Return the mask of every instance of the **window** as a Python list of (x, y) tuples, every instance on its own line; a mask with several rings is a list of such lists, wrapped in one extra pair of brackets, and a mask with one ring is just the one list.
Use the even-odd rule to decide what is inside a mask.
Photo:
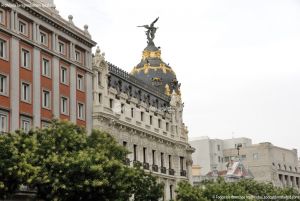
[(168, 156), (169, 162), (169, 169), (172, 169), (172, 156), (170, 155)]
[(59, 53), (65, 55), (65, 43), (64, 43), (60, 41), (58, 44), (59, 49)]
[(26, 133), (28, 133), (30, 131), (31, 127), (31, 120), (28, 118), (26, 118), (22, 117), (21, 120), (21, 129)]
[(125, 106), (122, 102), (121, 104), (121, 114), (124, 114), (125, 110)]
[(51, 124), (49, 122), (43, 121), (41, 123), (41, 127), (44, 128), (49, 128)]
[(61, 75), (60, 80), (61, 78), (61, 83), (66, 84), (68, 83), (68, 72), (67, 68), (63, 67), (61, 67), (60, 72), (61, 70)]
[(7, 55), (7, 42), (4, 40), (0, 39), (0, 58), (5, 59), (6, 59)]
[(42, 61), (42, 75), (49, 77), (51, 77), (50, 63), (48, 59), (43, 58)]
[(84, 109), (84, 104), (80, 103), (78, 103), (78, 119), (84, 120), (85, 117), (84, 112), (85, 114)]
[(30, 102), (31, 100), (31, 95), (30, 84), (23, 82), (21, 84), (21, 100), (26, 102)]
[(76, 50), (75, 51), (75, 61), (80, 62), (81, 62), (81, 52)]
[(164, 153), (161, 153), (161, 167), (164, 167)]
[(30, 68), (30, 52), (28, 50), (22, 49), (21, 54), (21, 66), (26, 68)]
[(50, 98), (51, 100), (50, 96), (50, 92), (46, 90), (43, 90), (42, 93), (42, 107), (48, 109), (50, 109)]
[(161, 128), (161, 119), (158, 119), (158, 127)]
[(137, 145), (134, 144), (133, 149), (134, 149), (133, 152), (133, 160), (136, 161), (137, 161)]
[(83, 92), (84, 88), (84, 76), (82, 74), (78, 74), (77, 77), (77, 88), (78, 90), (82, 90)]
[(40, 32), (40, 40), (41, 44), (46, 45), (47, 47), (48, 43), (48, 34), (44, 32)]
[(166, 122), (166, 131), (169, 131), (169, 124), (170, 123)]
[(98, 93), (98, 101), (100, 105), (102, 102), (102, 94), (100, 93)]
[(134, 116), (134, 108), (131, 108), (131, 118), (135, 117)]
[(152, 164), (155, 165), (156, 163), (155, 164), (156, 158), (156, 150), (152, 150)]
[(113, 99), (109, 99), (109, 106), (112, 110), (113, 106)]
[(150, 115), (149, 120), (151, 122), (149, 122), (151, 126), (153, 123), (153, 117), (154, 116)]
[(19, 20), (19, 32), (22, 34), (27, 36), (28, 34), (28, 23), (20, 19)]
[(173, 185), (170, 185), (170, 199), (173, 200)]
[(61, 113), (65, 115), (68, 115), (68, 104), (69, 106), (68, 102), (68, 98), (64, 97), (61, 97)]
[(220, 151), (220, 145), (217, 145), (217, 150)]
[(144, 119), (144, 112), (141, 112), (141, 121), (145, 120)]
[(218, 157), (218, 161), (220, 164), (221, 160), (221, 157), (219, 155)]
[(184, 157), (180, 157), (180, 171), (183, 171), (184, 167), (183, 165), (184, 163)]
[(5, 11), (4, 10), (0, 10), (0, 24), (4, 24), (5, 22)]
[(8, 93), (8, 80), (7, 76), (0, 74), (0, 95), (7, 95)]
[(101, 72), (98, 72), (98, 85), (101, 86)]
[(146, 163), (146, 152), (147, 148), (145, 147), (143, 147), (143, 162)]
[(253, 156), (253, 160), (258, 160), (258, 153), (254, 153)]
[(8, 114), (5, 112), (1, 112), (0, 110), (0, 133), (4, 132), (8, 132)]
[(123, 147), (127, 147), (127, 142), (125, 141), (123, 141)]

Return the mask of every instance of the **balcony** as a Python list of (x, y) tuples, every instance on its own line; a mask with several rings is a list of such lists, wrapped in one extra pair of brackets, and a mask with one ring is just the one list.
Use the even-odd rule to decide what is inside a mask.
[(129, 158), (125, 158), (123, 162), (124, 162), (124, 164), (129, 166), (130, 164), (130, 159)]
[(181, 170), (180, 172), (180, 176), (186, 177), (186, 170)]
[(133, 166), (136, 167), (141, 167), (142, 165), (143, 164), (139, 161), (135, 160), (133, 162)]
[(144, 162), (143, 164), (143, 168), (147, 170), (149, 170), (149, 163)]
[(161, 173), (166, 174), (166, 167), (161, 167)]
[(152, 168), (152, 169), (154, 172), (158, 172), (158, 165), (154, 165), (153, 163)]
[(175, 175), (175, 170), (173, 169), (169, 169), (169, 175)]

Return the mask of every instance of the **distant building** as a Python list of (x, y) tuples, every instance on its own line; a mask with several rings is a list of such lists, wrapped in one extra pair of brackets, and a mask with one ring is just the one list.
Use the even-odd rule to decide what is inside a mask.
[(200, 165), (201, 167), (201, 175), (205, 175), (209, 172), (216, 170), (220, 171), (225, 169), (226, 167), (226, 163), (224, 162), (229, 162), (229, 160), (225, 161), (224, 155), (223, 154), (223, 150), (226, 149), (236, 148), (239, 144), (245, 147), (251, 145), (252, 143), (251, 139), (245, 138), (235, 138), (223, 140), (219, 139), (211, 139), (207, 137), (201, 137), (201, 138), (190, 141), (191, 146), (197, 149), (195, 151), (192, 156), (193, 160), (193, 165)]
[[(299, 190), (300, 188), (300, 174), (298, 158), (296, 149), (291, 150), (275, 146), (268, 142), (264, 143), (261, 143), (246, 147), (240, 147), (240, 155), (243, 156), (243, 162), (246, 167), (250, 169), (255, 179), (255, 180), (263, 182), (272, 182), (275, 186), (284, 187), (293, 187)], [(224, 157), (229, 159), (238, 155), (236, 149), (227, 149), (223, 151)]]

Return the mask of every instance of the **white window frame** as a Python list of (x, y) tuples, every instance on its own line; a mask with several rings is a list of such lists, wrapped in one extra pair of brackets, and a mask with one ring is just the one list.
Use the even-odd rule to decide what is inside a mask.
[(81, 63), (81, 60), (82, 52), (78, 50), (75, 50), (75, 61)]
[(0, 59), (8, 60), (8, 55), (9, 57), (8, 51), (8, 47), (9, 43), (8, 40), (4, 39), (5, 38), (0, 38), (0, 43), (3, 43), (1, 44), (3, 45), (0, 44), (0, 49), (1, 47), (3, 48), (2, 50), (2, 54), (4, 55), (0, 55)]
[[(69, 79), (68, 72), (68, 68), (64, 66), (61, 66), (60, 69), (60, 82), (63, 84), (68, 85), (69, 82), (67, 81), (69, 80), (68, 77)], [(63, 81), (63, 70), (64, 68), (66, 73), (65, 74), (65, 81)]]
[(44, 121), (41, 122), (41, 127), (42, 129), (47, 128), (51, 125), (51, 123)]
[[(0, 133), (7, 132), (8, 132), (8, 113), (3, 111), (0, 111)], [(3, 125), (3, 120), (5, 121)]]
[[(66, 55), (66, 43), (62, 41), (59, 40), (58, 45), (58, 52), (63, 55)], [(61, 52), (61, 48), (59, 47), (63, 47), (62, 50)]]
[[(85, 107), (84, 103), (80, 102), (78, 102), (77, 105), (77, 118), (81, 120), (85, 120)], [(80, 109), (82, 105), (82, 116), (79, 114), (81, 114)]]
[[(51, 91), (46, 89), (42, 89), (42, 108), (47, 109), (51, 109)], [(47, 99), (44, 98), (46, 98), (46, 94), (48, 95)]]
[[(83, 74), (79, 73), (77, 73), (77, 89), (81, 91), (84, 91), (85, 87), (85, 78)], [(82, 79), (79, 79), (79, 76), (82, 76)], [(80, 81), (81, 80), (83, 81)]]
[[(69, 115), (69, 98), (64, 96), (61, 96), (60, 103), (60, 110), (61, 114), (65, 115)], [(63, 100), (66, 100), (66, 110), (64, 113), (63, 106)]]
[[(28, 103), (31, 103), (31, 83), (24, 81), (22, 81), (21, 84), (21, 101)], [(24, 99), (25, 92), (23, 87), (24, 83), (26, 85), (28, 85), (28, 91), (29, 89), (27, 96), (28, 96), (28, 100)]]
[[(28, 133), (30, 130), (32, 126), (32, 120), (30, 118), (24, 117), (22, 116), (20, 120), (21, 120), (21, 129), (26, 133)], [(30, 127), (27, 127), (28, 126)]]
[[(9, 76), (5, 74), (1, 73), (0, 74), (0, 95), (4, 96), (8, 96), (9, 94)], [(2, 82), (1, 79), (3, 79), (4, 77), (5, 83), (4, 81), (4, 86), (1, 86)], [(1, 91), (1, 87), (2, 88), (4, 89), (2, 93)]]
[[(19, 18), (18, 21), (18, 27), (19, 33), (21, 33), (23, 35), (28, 36), (28, 22), (26, 22), (26, 21)], [(21, 26), (21, 24), (24, 25), (24, 30), (22, 31), (20, 30)]]
[[(43, 57), (42, 60), (42, 75), (46, 77), (51, 78), (51, 61), (47, 58)], [(44, 64), (48, 63), (47, 64), (47, 65)], [(46, 63), (44, 62), (47, 61)]]
[[(22, 47), (21, 50), (21, 67), (28, 69), (31, 69), (31, 54), (30, 50), (26, 49)], [(24, 62), (26, 61), (26, 66)], [(26, 53), (28, 54), (25, 54)]]
[[(40, 43), (43, 45), (48, 46), (48, 40), (49, 36), (48, 38), (48, 33), (43, 31), (40, 31), (39, 38)], [(44, 41), (42, 41), (42, 37), (44, 36)]]
[(5, 10), (0, 8), (0, 24), (5, 25), (6, 15), (6, 14)]

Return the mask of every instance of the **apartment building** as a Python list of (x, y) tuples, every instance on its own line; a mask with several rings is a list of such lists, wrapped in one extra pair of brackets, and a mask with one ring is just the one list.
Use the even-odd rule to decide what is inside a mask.
[(48, 122), (54, 118), (65, 119), (85, 127), (90, 131), (92, 127), (92, 78), (93, 74), (92, 69), (92, 52), (91, 48), (96, 45), (89, 34), (87, 25), (82, 29), (76, 27), (72, 21), (73, 17), (70, 15), (68, 20), (63, 19), (59, 14), (51, 0), (1, 0), (0, 13), (0, 132), (6, 132), (13, 131), (17, 129), (30, 130), (31, 128), (47, 126)]

